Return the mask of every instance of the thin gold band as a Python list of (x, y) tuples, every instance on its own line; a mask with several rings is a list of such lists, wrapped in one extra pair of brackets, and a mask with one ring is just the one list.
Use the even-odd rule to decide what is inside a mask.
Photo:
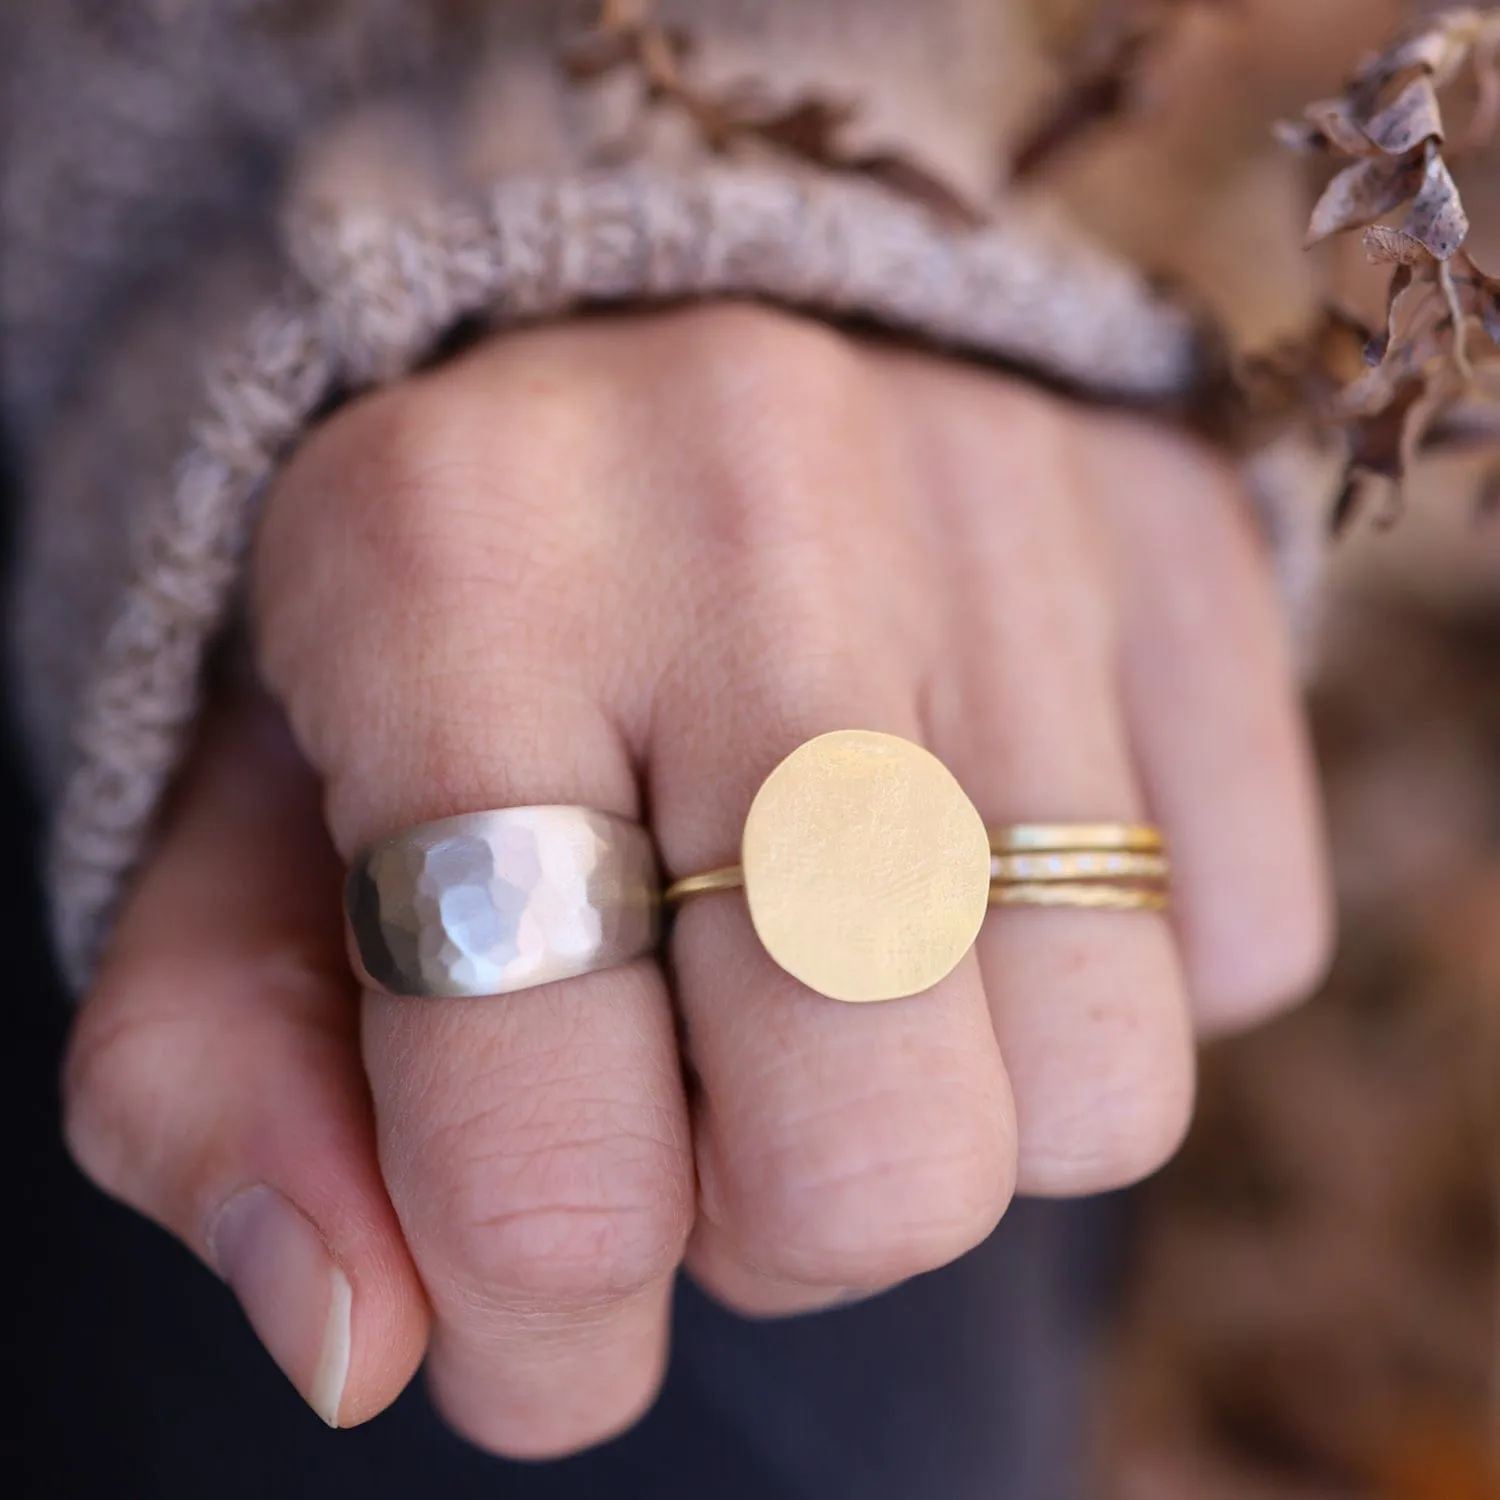
[(997, 854), (1036, 852), (1097, 851), (1130, 851), (1146, 853), (1160, 852), (1166, 843), (1160, 829), (1144, 824), (1091, 823), (1087, 824), (1020, 824), (990, 830), (991, 850)]
[(1168, 892), (1161, 887), (1100, 884), (1056, 883), (1028, 883), (996, 884), (990, 888), (990, 905), (998, 906), (1064, 907), (1126, 911), (1131, 910), (1164, 911), (1169, 905)]
[(663, 895), (664, 903), (671, 905), (693, 896), (739, 889), (745, 884), (742, 866), (734, 865), (682, 878), (669, 885)]

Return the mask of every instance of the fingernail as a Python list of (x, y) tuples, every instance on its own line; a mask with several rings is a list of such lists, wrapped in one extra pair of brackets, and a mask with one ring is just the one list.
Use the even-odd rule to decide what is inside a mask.
[(268, 1352), (318, 1415), (331, 1427), (336, 1427), (350, 1359), (352, 1290), (346, 1275), (333, 1260), (315, 1226), (279, 1193), (261, 1185), (241, 1191), (221, 1209), (208, 1237), (212, 1261), (237, 1296), (246, 1315)]

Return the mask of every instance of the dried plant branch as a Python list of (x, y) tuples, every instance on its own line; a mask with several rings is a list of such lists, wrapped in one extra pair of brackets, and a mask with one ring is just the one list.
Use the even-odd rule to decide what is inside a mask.
[(914, 159), (892, 151), (862, 151), (847, 144), (846, 132), (858, 113), (852, 101), (805, 95), (778, 104), (762, 86), (745, 81), (711, 93), (689, 77), (693, 43), (688, 32), (663, 25), (655, 16), (654, 0), (603, 0), (595, 28), (567, 51), (566, 62), (572, 77), (585, 80), (625, 71), (639, 79), (644, 106), (675, 109), (690, 121), (707, 148), (725, 154), (744, 142), (759, 142), (824, 168), (866, 177), (919, 202), (944, 220), (965, 228), (979, 227), (987, 217), (963, 194)]
[[(1469, 221), (1446, 159), (1488, 144), (1500, 121), (1500, 13), (1463, 9), (1438, 16), (1412, 29), (1360, 68), (1339, 99), (1312, 106), (1284, 138), (1304, 149), (1355, 158), (1330, 183), (1313, 214), (1309, 242), (1364, 226), (1365, 251), (1373, 262), (1392, 264), (1385, 331), (1372, 345), (1372, 368), (1337, 394), (1330, 413), (1350, 435), (1346, 496), (1370, 476), (1384, 476), (1397, 495), (1420, 449), (1468, 443), (1470, 432), (1485, 434), (1491, 447), (1500, 446), (1500, 281), (1484, 272), (1466, 250)], [(1467, 70), (1476, 82), (1476, 104), (1466, 131), (1450, 146), (1438, 91)], [(1495, 1494), (1500, 1421), (1496, 1416), (1488, 1452), (1475, 1448), (1468, 1494)], [(1483, 514), (1500, 500), (1500, 467), (1481, 486), (1477, 505)], [(1409, 201), (1406, 222), (1399, 230), (1373, 221)], [(1500, 1364), (1491, 1373), (1492, 1410), (1500, 1415)], [(1451, 1474), (1432, 1494), (1459, 1493)], [(1488, 343), (1470, 343), (1477, 323)], [(1335, 516), (1335, 526), (1348, 521), (1351, 505)], [(1370, 448), (1373, 433), (1381, 434), (1385, 447)], [(1498, 1179), (1492, 1162), (1491, 1192)]]
[[(1464, 151), (1486, 143), (1500, 122), (1500, 13), (1463, 9), (1433, 17), (1401, 34), (1390, 47), (1364, 61), (1339, 96), (1310, 105), (1300, 121), (1280, 127), (1281, 140), (1300, 151), (1348, 161), (1331, 179), (1312, 212), (1307, 244), (1360, 229), (1370, 262), (1391, 265), (1385, 328), (1372, 331), (1365, 345), (1365, 370), (1316, 404), (1321, 416), (1344, 432), (1348, 445), (1347, 477), (1333, 519), (1336, 530), (1354, 518), (1371, 487), (1384, 486), (1395, 510), (1417, 453), (1445, 446), (1456, 412), (1495, 403), (1500, 369), (1500, 280), (1485, 273), (1465, 249), (1470, 223), (1449, 165), (1450, 147), (1439, 92), (1467, 70), (1477, 81), (1477, 105), (1461, 140)], [(1312, 342), (1301, 377), (1306, 387), (1318, 358)], [(1399, 227), (1379, 222), (1405, 205), (1406, 217)]]
[(1226, 4), (1229, 0), (1115, 0), (1090, 32), (1080, 52), (1068, 65), (1069, 83), (1046, 115), (1023, 137), (1012, 158), (1012, 178), (1019, 181), (1037, 174), (1079, 139), (1101, 125), (1128, 114), (1134, 94), (1134, 83), (1151, 55), (1165, 43), (1186, 12), (1195, 7)]

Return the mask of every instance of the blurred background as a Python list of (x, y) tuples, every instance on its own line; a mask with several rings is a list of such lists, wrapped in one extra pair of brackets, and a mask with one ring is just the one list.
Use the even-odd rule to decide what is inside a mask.
[[(1206, 1049), (1196, 1126), (1182, 1155), (1137, 1195), (1119, 1302), (1102, 1360), (1096, 1413), (1102, 1500), (1493, 1500), (1500, 1491), (1500, 525), (1478, 513), (1489, 455), (1422, 463), (1398, 523), (1387, 529), (1368, 518), (1321, 555), (1283, 558), (1300, 628), (1328, 806), (1343, 924), (1339, 957), (1324, 990), (1303, 1010), (1253, 1035)], [(1382, 0), (1207, 0), (1157, 8), (1169, 16), (1136, 66), (1126, 113), (1081, 136), (1044, 167), (1040, 190), (1059, 192), (1097, 231), (1198, 296), (1222, 322), (1237, 353), (1256, 352), (1299, 334), (1329, 303), (1378, 324), (1389, 268), (1367, 266), (1358, 234), (1303, 252), (1308, 208), (1330, 174), (1281, 150), (1270, 127), (1337, 89), (1364, 53), (1425, 7)], [(1481, 267), (1500, 269), (1500, 159), (1492, 146), (1455, 165)], [(1036, 0), (1043, 44), (1065, 59), (1100, 22), (1101, 6)], [(1292, 550), (1322, 552), (1320, 516)], [(1473, 107), (1460, 86), (1451, 119)], [(1327, 569), (1315, 604), (1310, 574)]]

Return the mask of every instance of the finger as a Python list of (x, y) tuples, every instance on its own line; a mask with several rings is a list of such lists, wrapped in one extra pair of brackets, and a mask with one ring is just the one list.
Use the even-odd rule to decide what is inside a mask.
[[(795, 1310), (892, 1283), (945, 1263), (984, 1239), (1011, 1196), (1014, 1141), (1009, 1093), (972, 955), (945, 981), (917, 997), (850, 1006), (814, 994), (774, 964), (755, 937), (742, 896), (720, 895), (691, 901), (677, 917), (671, 947), (691, 1064), (700, 1083), (694, 1121), (701, 1205), (688, 1265), (719, 1298), (754, 1314)], [(828, 730), (864, 727), (922, 739), (918, 664), (933, 628), (926, 616), (925, 539), (903, 508), (899, 455), (881, 452), (877, 435), (893, 423), (848, 352), (822, 334), (808, 333), (809, 345), (765, 374), (782, 399), (739, 411), (787, 413), (742, 434), (752, 452), (777, 455), (774, 467), (729, 486), (711, 523), (689, 508), (675, 520), (699, 564), (684, 575), (716, 579), (714, 596), (679, 598), (691, 647), (667, 662), (656, 698), (649, 784), (663, 856), (674, 876), (734, 861), (750, 801), (767, 774), (801, 742)], [(795, 416), (853, 401), (840, 428), (873, 434), (856, 452)], [(721, 394), (707, 377), (679, 396), (688, 424), (713, 421)], [(862, 525), (851, 531), (818, 508), (859, 495)], [(739, 397), (754, 358), (741, 358), (733, 387)], [(719, 548), (720, 527), (741, 540), (732, 552)]]
[[(950, 553), (958, 572), (947, 591), (957, 606), (950, 694), (933, 694), (934, 738), (991, 823), (1135, 820), (1144, 811), (1123, 731), (1114, 672), (1115, 610), (1097, 532), (1078, 500), (1056, 483), (1058, 446), (1069, 429), (1039, 397), (957, 368), (940, 383), (927, 381), (907, 399), (931, 402), (929, 417), (944, 435), (953, 479), (934, 483), (933, 503), (968, 543)], [(1003, 907), (992, 912), (977, 945), (995, 1025), (1017, 1101), (1020, 1191), (1048, 1194), (1085, 1193), (1123, 1185), (1155, 1169), (1177, 1147), (1190, 1115), (1194, 1066), (1186, 1000), (1169, 927), (1155, 914)]]
[[(261, 535), (259, 615), (263, 661), (329, 784), (330, 825), (344, 854), (413, 824), (456, 812), (568, 802), (633, 817), (640, 815), (631, 757), (605, 712), (603, 675), (620, 659), (606, 619), (618, 590), (608, 515), (595, 503), (617, 476), (568, 464), (598, 449), (583, 434), (612, 429), (603, 391), (547, 371), (557, 339), (509, 341), (444, 370), (441, 394), (428, 401), (420, 385), (383, 407), (352, 408), (288, 474)], [(478, 1444), (516, 1456), (548, 1456), (596, 1442), (632, 1421), (653, 1397), (663, 1369), (670, 1287), (692, 1215), (692, 1166), (671, 1013), (659, 970), (646, 962), (497, 999), (411, 1001), (372, 994), (364, 1006), (364, 1052), (375, 1102), (382, 1169), (435, 1312), (428, 1381), (446, 1418)], [(548, 607), (567, 627), (512, 611), (519, 595), (577, 603)], [(529, 472), (534, 454), (552, 454), (561, 468)], [(349, 486), (373, 458), (378, 484)], [(529, 586), (505, 587), (522, 558)], [(378, 670), (346, 671), (350, 661), (379, 663)], [(393, 612), (391, 598), (419, 601)]]
[(1122, 680), (1130, 731), (1151, 809), (1169, 836), (1175, 871), (1175, 915), (1198, 1023), (1212, 1032), (1248, 1024), (1308, 994), (1329, 960), (1332, 921), (1314, 777), (1284, 631), (1266, 562), (1240, 498), (1220, 465), (1183, 442), (1107, 422), (1097, 464), (1133, 476), (1130, 485), (1109, 484), (1097, 473), (1097, 491), (1111, 522), (1122, 574)]
[(227, 1279), (269, 1352), (321, 1417), (335, 1427), (362, 1422), (396, 1398), (420, 1360), (428, 1327), (424, 1298), (377, 1168), (367, 1090), (358, 1055), (356, 995), (345, 964), (338, 918), (339, 871), (319, 819), (316, 784), (267, 704), (227, 711), (210, 726), (157, 849), (124, 910), (107, 961), (74, 1028), (65, 1071), (66, 1134), (75, 1159), (99, 1185), (171, 1230)]

